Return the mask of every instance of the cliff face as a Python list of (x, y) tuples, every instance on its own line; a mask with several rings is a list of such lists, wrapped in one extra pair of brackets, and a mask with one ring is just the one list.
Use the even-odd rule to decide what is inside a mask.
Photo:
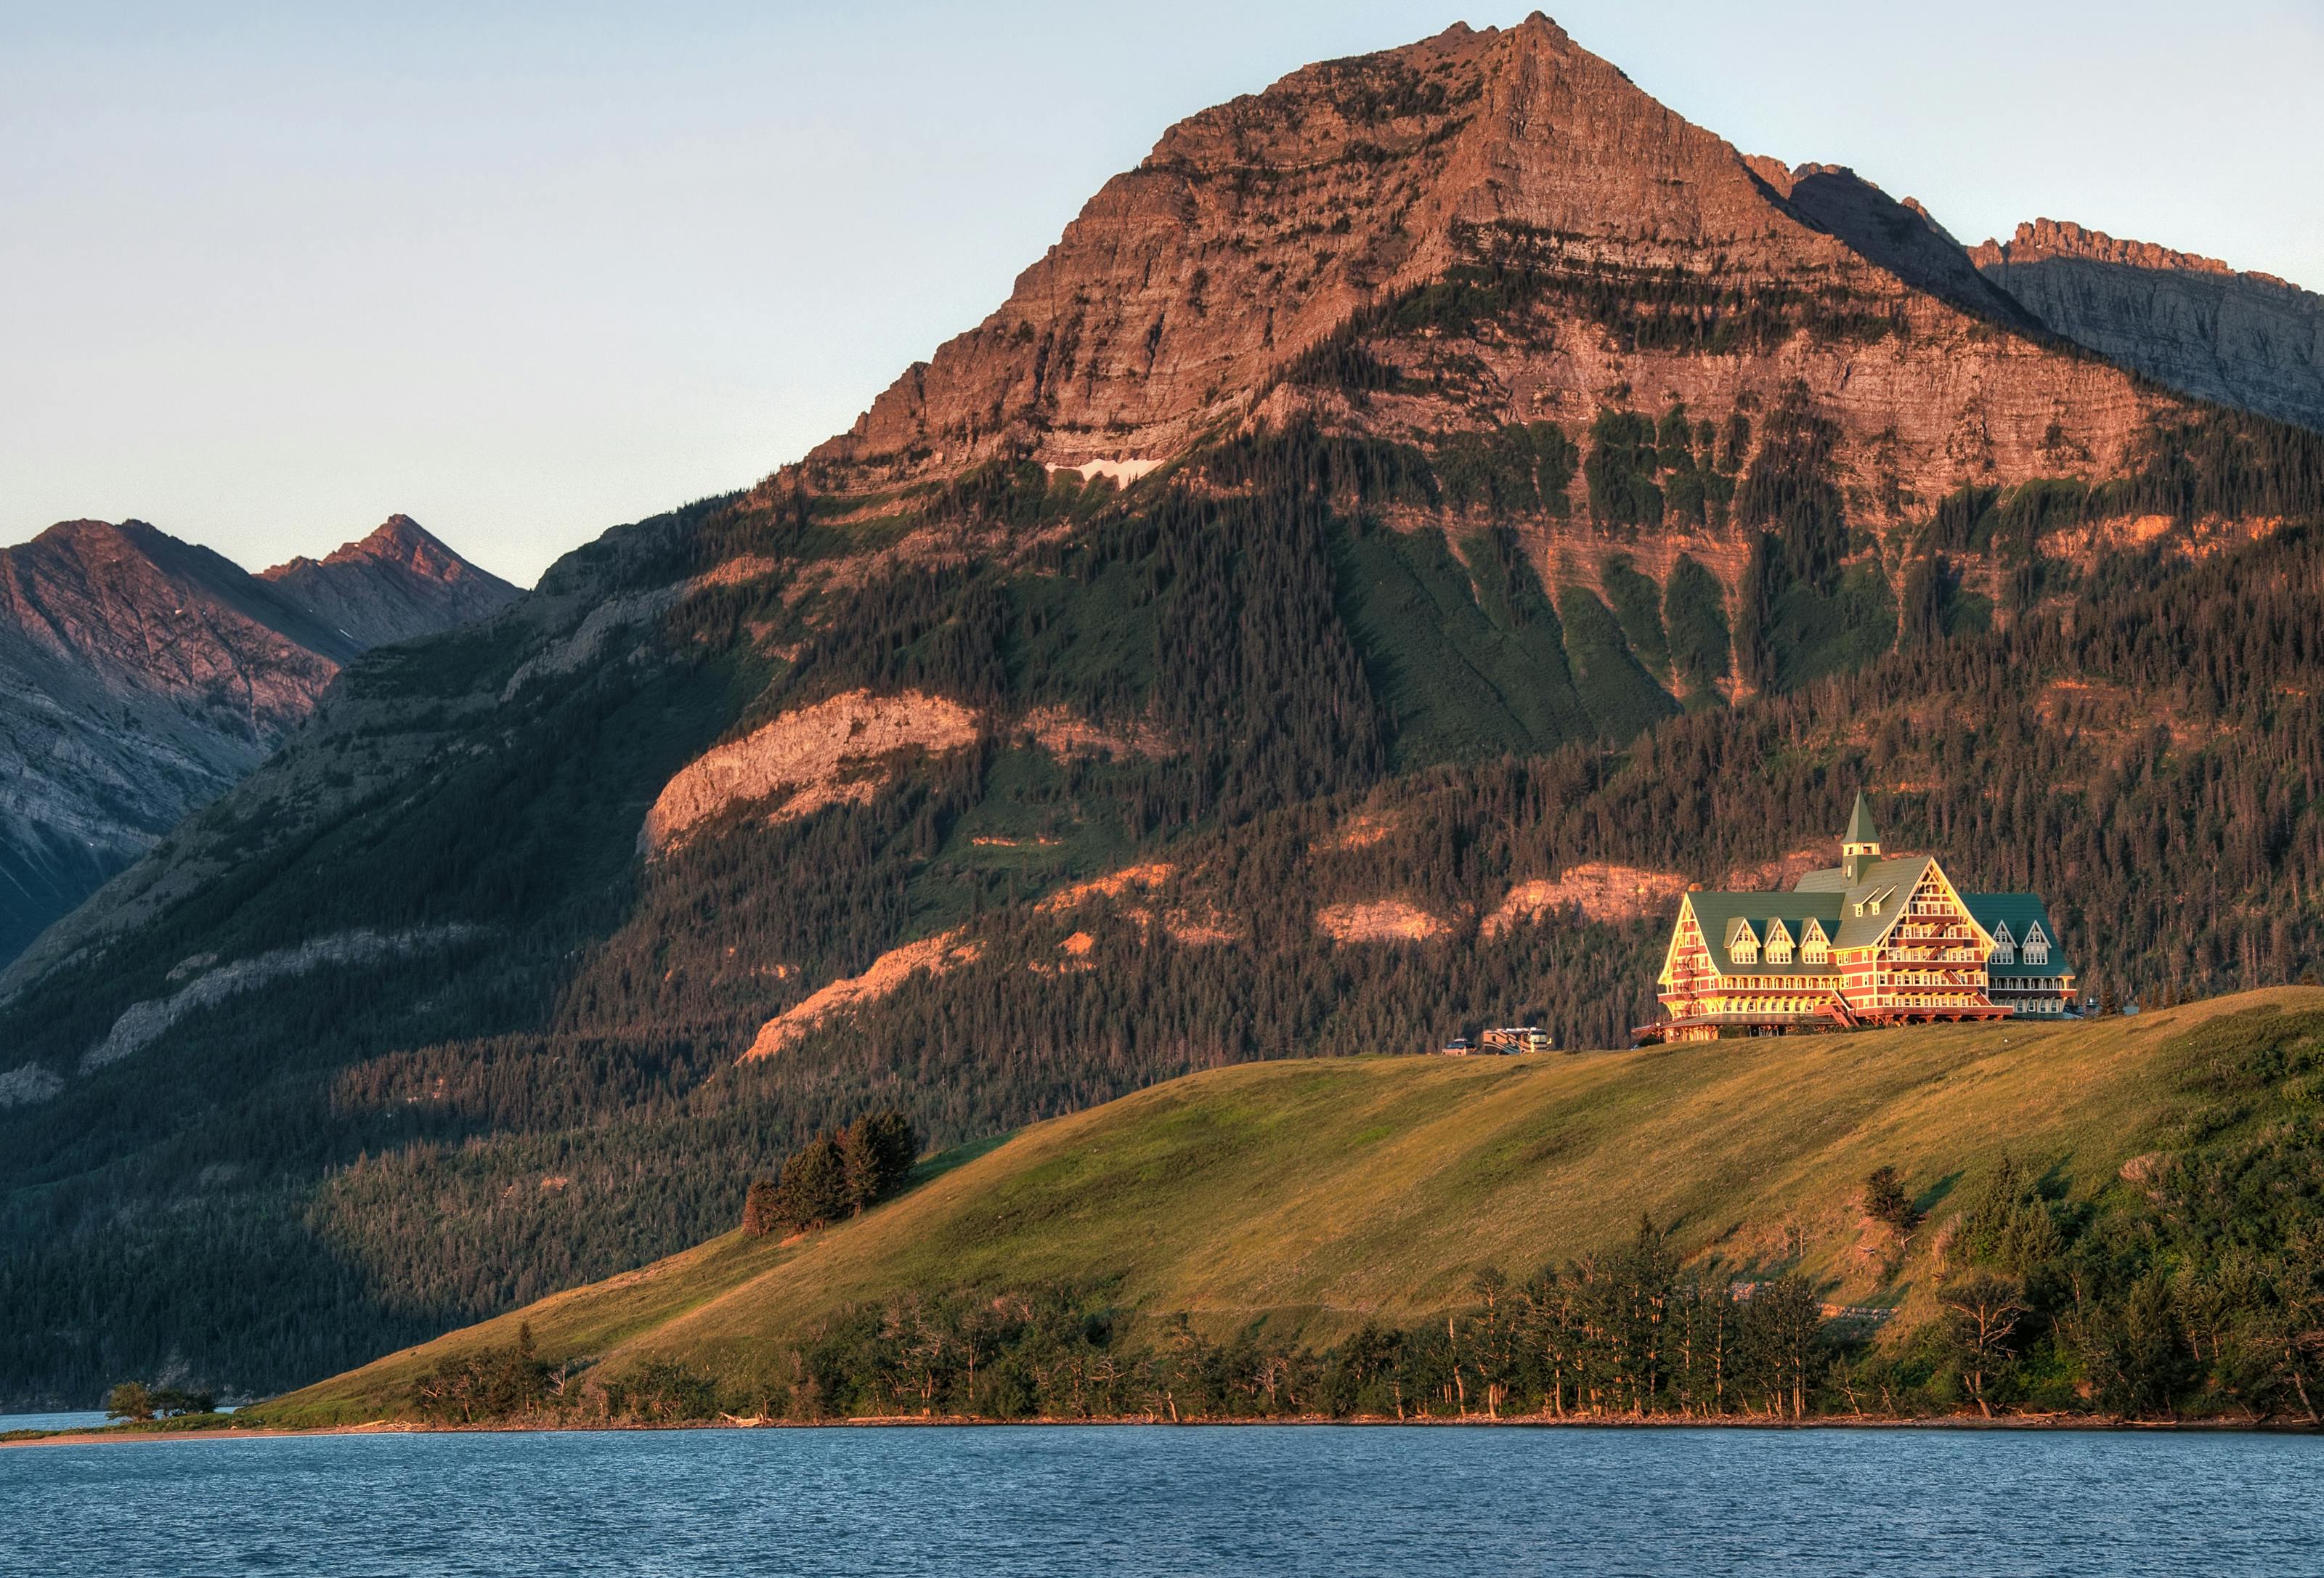
[[(1985, 282), (1935, 220), (1840, 169), (1757, 161), (1662, 106), (1539, 14), (1508, 31), (1456, 29), (1405, 51), (1315, 66), (1171, 128), (1141, 166), (1110, 181), (991, 317), (907, 372), (852, 429), (808, 457), (809, 485), (847, 488), (958, 470), (1001, 454), (1060, 466), (1157, 460), (1257, 412), (1278, 422), (1304, 414), (1402, 438), (1544, 417), (1582, 428), (1609, 406), (1716, 418), (1799, 391), (1840, 429), (1837, 464), (1897, 512), (1924, 509), (1960, 484), (2115, 471), (2162, 403), (2115, 367), (2059, 348), (2013, 299)], [(1368, 402), (1360, 413), (1281, 383), (1285, 368), (1370, 310), (1367, 353), (1412, 373), (1448, 334), (1386, 313), (1464, 269), (1504, 277), (1517, 266), (1536, 282), (1532, 300), (1474, 351), (1486, 375), (1446, 395)]]
[(0, 961), (16, 955), (39, 931), (152, 846), (178, 820), (246, 775), (309, 714), (346, 662), (372, 646), (449, 627), (498, 610), (518, 593), (468, 563), (402, 516), (320, 562), (299, 560), (255, 577), (214, 552), (174, 539), (143, 522), (68, 521), (0, 554)]
[(2237, 272), (2219, 261), (2045, 219), (2020, 225), (2010, 242), (1987, 241), (1970, 254), (1983, 274), (2034, 314), (2048, 328), (2177, 390), (2324, 431), (2324, 298), (2268, 274)]

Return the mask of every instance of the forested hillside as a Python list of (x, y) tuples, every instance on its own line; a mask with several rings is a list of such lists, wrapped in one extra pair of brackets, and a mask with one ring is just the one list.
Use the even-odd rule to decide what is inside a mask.
[[(607, 533), (490, 625), (359, 658), (287, 749), (0, 976), (0, 1398), (84, 1400), (121, 1377), (270, 1390), (695, 1243), (734, 1221), (749, 1180), (812, 1133), (891, 1106), (948, 1146), (1219, 1064), (1299, 1054), (1413, 1049), (1483, 1022), (1540, 1021), (1569, 1046), (1616, 1046), (1648, 1013), (1663, 924), (1687, 882), (1770, 881), (1825, 855), (1853, 790), (1872, 790), (1892, 844), (1935, 849), (1966, 883), (2039, 889), (2093, 988), (2146, 1001), (2302, 978), (2316, 967), (2324, 438), (2171, 395), (1905, 281), (1554, 32), (1532, 25), (1319, 68), (1188, 124), (1100, 198), (1005, 309), (909, 375), (844, 438), (752, 489)], [(1609, 169), (1589, 230), (1573, 172)], [(1658, 241), (1614, 203), (1650, 187)], [(1161, 248), (1128, 274), (1106, 236)]]
[(2324, 992), (2295, 989), (2073, 1025), (1958, 1027), (1592, 1056), (1276, 1062), (1202, 1074), (1023, 1132), (988, 1153), (937, 1158), (904, 1198), (805, 1234), (731, 1232), (643, 1272), (555, 1297), (265, 1406), (263, 1423), (309, 1425), (397, 1418), (552, 1425), (897, 1416), (1774, 1418), (2019, 1413), (2315, 1423), (2324, 1395), (2324, 1225), (2313, 1088), (2324, 1064)]

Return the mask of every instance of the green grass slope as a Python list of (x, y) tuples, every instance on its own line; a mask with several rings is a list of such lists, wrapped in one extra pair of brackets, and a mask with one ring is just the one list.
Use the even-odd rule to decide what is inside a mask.
[(731, 1233), (634, 1273), (560, 1295), (276, 1400), (261, 1412), (269, 1424), (320, 1425), (406, 1413), (414, 1382), (445, 1359), (512, 1345), (523, 1321), (544, 1358), (592, 1360), (613, 1375), (666, 1359), (743, 1389), (787, 1364), (793, 1348), (850, 1306), (931, 1288), (1108, 1279), (1116, 1303), (1147, 1320), (1185, 1312), (1201, 1327), (1330, 1343), (1370, 1320), (1406, 1324), (1462, 1302), (1475, 1270), (1494, 1264), (1517, 1273), (1625, 1239), (1643, 1213), (1673, 1225), (1674, 1246), (1745, 1269), (1798, 1268), (1838, 1301), (1894, 1303), (1906, 1317), (1928, 1312), (1930, 1269), (1920, 1249), (1891, 1277), (1865, 1253), (1858, 1190), (1872, 1167), (1895, 1166), (1938, 1220), (2006, 1154), (2076, 1199), (2113, 1186), (2126, 1161), (2150, 1149), (2188, 1103), (2170, 1046), (2191, 1029), (2240, 1010), (2324, 1008), (2324, 990), (2278, 988), (2140, 1016), (2070, 1025), (1947, 1028), (1514, 1059), (1353, 1058), (1257, 1063), (1198, 1074), (1024, 1130), (982, 1154), (953, 1157), (905, 1196), (824, 1232), (783, 1243)]

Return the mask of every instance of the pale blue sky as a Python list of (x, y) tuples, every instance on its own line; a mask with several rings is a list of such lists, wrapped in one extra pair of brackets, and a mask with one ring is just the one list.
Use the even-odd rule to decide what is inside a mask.
[[(1108, 175), (1136, 163), (1171, 120), (1319, 60), (1521, 17), (1448, 0), (1195, 0), (1128, 8), (1052, 4), (597, 5), (0, 4), (0, 543), (74, 516), (140, 517), (256, 566), (327, 549), (401, 509), (492, 568), (521, 581), (606, 526), (754, 480), (846, 424), (905, 365), (984, 316)], [(1966, 242), (2046, 214), (2324, 286), (2324, 5), (2316, 0), (1903, 6), (1586, 2), (1554, 14), (1671, 106), (1755, 152), (1849, 164), (1897, 196), (1915, 195)]]

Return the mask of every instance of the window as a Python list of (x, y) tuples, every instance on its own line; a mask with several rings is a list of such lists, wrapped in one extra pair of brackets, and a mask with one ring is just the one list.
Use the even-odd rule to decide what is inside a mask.
[(1805, 963), (1821, 964), (1831, 961), (1829, 941), (1819, 922), (1812, 918), (1803, 934), (1800, 953), (1801, 957)]
[(1758, 961), (1759, 941), (1747, 920), (1737, 920), (1729, 946), (1730, 955), (1737, 963), (1756, 964)]
[(1766, 955), (1768, 963), (1781, 964), (1791, 964), (1794, 955), (1794, 939), (1780, 918), (1770, 919), (1766, 940)]
[(2028, 927), (2022, 949), (2024, 960), (2026, 964), (2043, 965), (2048, 963), (2049, 942), (2039, 923), (2035, 922)]
[(1992, 962), (2006, 965), (2015, 964), (2015, 943), (2007, 924), (2004, 922), (1997, 926), (1994, 932), (1994, 947), (1990, 958)]

